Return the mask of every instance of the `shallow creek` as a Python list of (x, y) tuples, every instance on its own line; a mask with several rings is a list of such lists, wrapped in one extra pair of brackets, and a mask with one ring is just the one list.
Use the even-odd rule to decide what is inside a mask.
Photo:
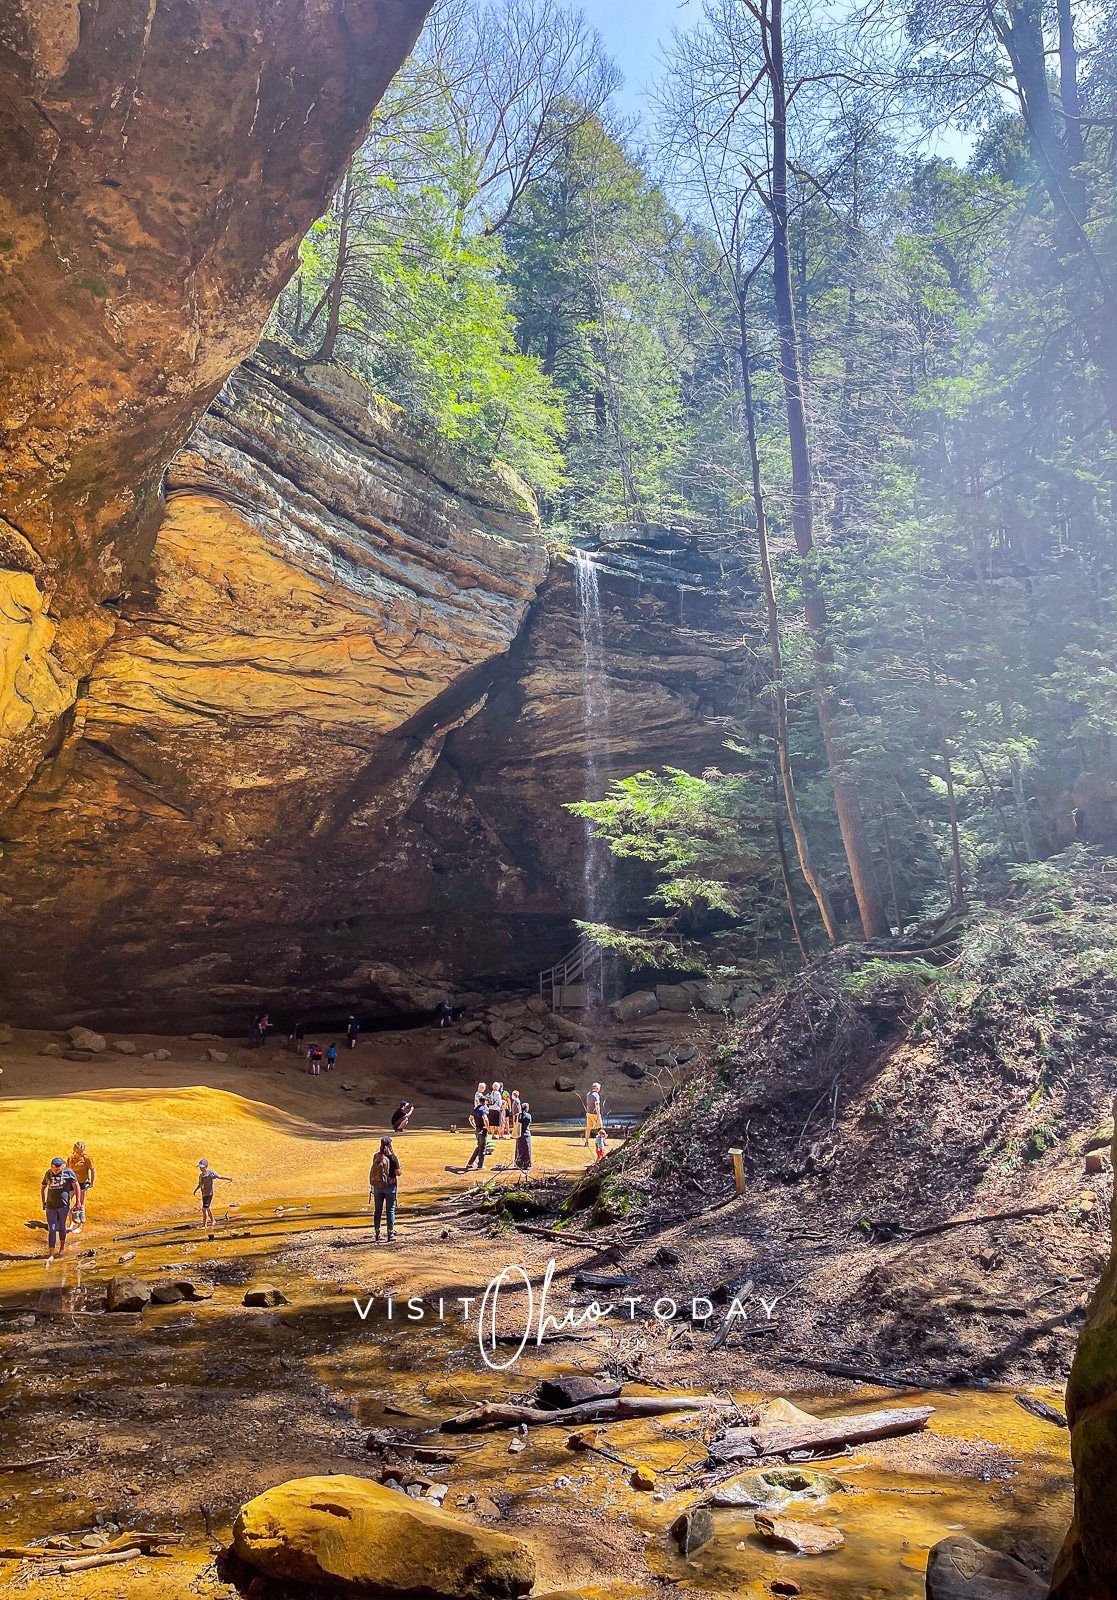
[[(245, 1207), (211, 1241), (186, 1227), (155, 1238), (102, 1244), (94, 1256), (45, 1269), (41, 1263), (5, 1263), (0, 1279), (0, 1464), (60, 1454), (63, 1462), (0, 1475), (0, 1542), (11, 1547), (65, 1532), (78, 1537), (101, 1521), (186, 1535), (173, 1554), (68, 1577), (47, 1577), (28, 1563), (0, 1562), (0, 1590), (89, 1596), (233, 1594), (213, 1575), (212, 1558), (241, 1499), (287, 1477), (328, 1470), (379, 1475), (380, 1461), (363, 1447), (368, 1430), (392, 1429), (416, 1439), (474, 1400), (524, 1398), (544, 1375), (609, 1367), (618, 1345), (605, 1324), (588, 1340), (527, 1349), (508, 1373), (491, 1372), (480, 1359), (475, 1329), (463, 1329), (448, 1301), (445, 1321), (408, 1324), (398, 1303), (389, 1323), (382, 1298), (363, 1322), (351, 1302), (360, 1285), (379, 1294), (386, 1271), (423, 1282), (423, 1251), (436, 1245), (448, 1193), (432, 1191), (414, 1200), (402, 1220), (403, 1249), (375, 1255), (355, 1229), (360, 1196), (284, 1210)], [(895, 1405), (935, 1406), (927, 1434), (869, 1446), (817, 1463), (847, 1487), (822, 1502), (788, 1502), (783, 1511), (840, 1527), (845, 1546), (811, 1558), (773, 1550), (756, 1534), (751, 1510), (715, 1510), (715, 1538), (685, 1560), (667, 1530), (701, 1491), (682, 1487), (705, 1457), (702, 1416), (687, 1413), (604, 1425), (597, 1441), (621, 1461), (567, 1449), (568, 1427), (532, 1428), (516, 1453), (509, 1432), (435, 1437), (461, 1453), (450, 1463), (413, 1467), (414, 1474), (447, 1483), (446, 1509), (501, 1518), (508, 1530), (552, 1540), (544, 1587), (559, 1588), (564, 1570), (561, 1543), (551, 1531), (567, 1507), (624, 1529), (654, 1574), (692, 1590), (766, 1596), (773, 1578), (791, 1578), (817, 1600), (922, 1597), (927, 1548), (953, 1530), (1005, 1549), (1019, 1536), (1056, 1550), (1071, 1516), (1068, 1433), (1026, 1413), (1011, 1391), (903, 1392), (848, 1388), (841, 1394), (794, 1391), (796, 1406), (823, 1415)], [(155, 1278), (214, 1275), (214, 1298), (112, 1318), (91, 1311), (112, 1272)], [(631, 1558), (592, 1575), (569, 1568), (581, 1592), (617, 1596), (641, 1593)], [(508, 1259), (508, 1248), (475, 1236), (458, 1244), (475, 1284)], [(284, 1291), (289, 1305), (252, 1311), (241, 1305), (245, 1283), (265, 1281)], [(306, 1266), (307, 1238), (345, 1258), (334, 1273)], [(628, 1481), (637, 1464), (656, 1470), (656, 1491), (637, 1492)], [(733, 1397), (745, 1409), (766, 1397), (742, 1391)]]

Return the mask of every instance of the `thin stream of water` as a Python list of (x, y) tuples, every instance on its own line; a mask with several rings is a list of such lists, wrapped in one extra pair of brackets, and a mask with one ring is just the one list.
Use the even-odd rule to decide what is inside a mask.
[[(575, 568), (579, 603), (582, 646), (582, 681), (583, 727), (585, 747), (584, 798), (590, 800), (602, 799), (611, 777), (611, 695), (605, 660), (598, 569), (587, 551), (575, 550)], [(605, 908), (610, 868), (609, 850), (595, 835), (588, 819), (585, 823), (585, 840), (583, 878), (583, 914), (587, 921), (600, 921)]]

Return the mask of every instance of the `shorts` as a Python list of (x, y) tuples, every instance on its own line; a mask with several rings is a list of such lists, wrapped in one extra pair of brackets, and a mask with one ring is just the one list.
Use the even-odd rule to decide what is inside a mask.
[(501, 1120), (501, 1113), (499, 1109), (493, 1108), (489, 1108), (487, 1115), (490, 1128), (499, 1128)]
[(602, 1122), (600, 1114), (592, 1112), (587, 1112), (586, 1117), (586, 1122), (587, 1132), (591, 1133), (601, 1128)]

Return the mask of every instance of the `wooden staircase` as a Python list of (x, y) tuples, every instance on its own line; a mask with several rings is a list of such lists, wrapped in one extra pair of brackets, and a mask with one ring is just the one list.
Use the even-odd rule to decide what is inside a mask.
[(602, 996), (603, 974), (603, 950), (584, 936), (565, 957), (551, 968), (539, 973), (539, 993), (548, 1000), (551, 1011), (561, 1011), (564, 1007), (583, 1008), (599, 1002)]

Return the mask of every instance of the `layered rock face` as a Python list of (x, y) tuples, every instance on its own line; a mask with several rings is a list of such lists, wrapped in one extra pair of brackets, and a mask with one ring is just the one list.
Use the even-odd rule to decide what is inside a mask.
[(511, 474), (467, 481), (452, 460), (421, 444), (384, 405), (339, 372), (294, 369), (274, 354), (239, 368), (168, 475), (168, 506), (148, 575), (120, 606), (113, 636), (84, 686), (62, 749), (40, 771), (6, 826), (4, 945), (13, 1006), (20, 1014), (240, 1020), (245, 1007), (300, 987), (311, 1000), (394, 1004), (335, 942), (333, 924), (379, 905), (378, 875), (395, 850), (393, 831), (438, 761), (447, 732), (473, 713), (520, 627), (547, 564), (533, 502)]
[(732, 574), (679, 540), (602, 550), (594, 618), (568, 558), (549, 563), (531, 498), (510, 473), (471, 478), (353, 380), (333, 369), (297, 367), (277, 346), (266, 346), (231, 378), (167, 476), (167, 509), (148, 574), (115, 610), (115, 632), (83, 686), (56, 757), (43, 765), (5, 824), (0, 945), (9, 1011), (27, 1022), (236, 1026), (259, 1004), (327, 1016), (357, 1006), (364, 1014), (427, 1010), (449, 989), (523, 981), (562, 955), (585, 904), (585, 833), (562, 803), (584, 797), (591, 744), (598, 787), (609, 777), (672, 762), (696, 770), (721, 758), (727, 720), (747, 709), (755, 678)]
[[(1117, 1591), (1117, 1199), (1113, 1204), (1113, 1251), (1083, 1325), (1067, 1391), (1067, 1415), (1070, 1426), (1075, 1485), (1075, 1518), (1056, 1565), (1050, 1600), (1109, 1600)], [(1117, 1166), (1117, 1137), (1111, 1150)]]
[(60, 723), (116, 623), (105, 603), (122, 594), (148, 552), (161, 515), (159, 483), (164, 468), (237, 362), (251, 351), (278, 291), (295, 267), (298, 242), (325, 203), (385, 87), (414, 41), (430, 0), (140, 0), (14, 0), (0, 9), (0, 635), (0, 807), (16, 795), (60, 737)]

